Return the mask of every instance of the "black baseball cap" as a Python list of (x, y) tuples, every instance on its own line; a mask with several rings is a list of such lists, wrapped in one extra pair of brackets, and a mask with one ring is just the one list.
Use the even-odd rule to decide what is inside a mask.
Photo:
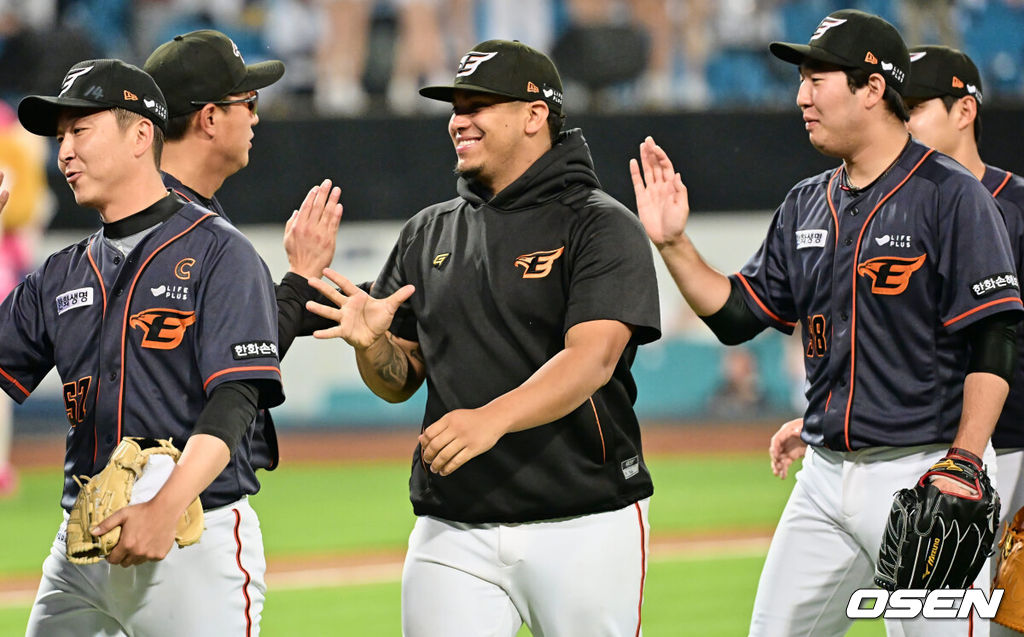
[(143, 68), (150, 73), (164, 92), (171, 118), (196, 111), (205, 103), (222, 100), (225, 96), (264, 88), (279, 80), (285, 72), (285, 63), (274, 59), (247, 66), (235, 43), (223, 33), (213, 30), (197, 30), (174, 38), (158, 47), (147, 59)]
[(957, 98), (968, 96), (974, 97), (979, 106), (983, 101), (981, 81), (979, 71), (971, 59), (963, 52), (946, 46), (929, 45), (910, 48), (911, 73), (904, 92), (904, 97), (925, 100), (948, 95)]
[(910, 65), (909, 54), (905, 43), (895, 27), (880, 17), (857, 10), (843, 9), (832, 13), (822, 20), (812, 35), (807, 45), (781, 42), (772, 42), (769, 47), (772, 54), (788, 63), (801, 64), (806, 59), (823, 62), (849, 68), (859, 68), (872, 73), (879, 73), (885, 78), (886, 82), (902, 95)]
[(121, 108), (141, 115), (151, 120), (162, 130), (166, 130), (167, 108), (164, 96), (152, 77), (136, 66), (114, 59), (94, 59), (77, 63), (65, 74), (58, 97), (27, 95), (18, 105), (18, 116), (23, 128), (38, 135), (52, 137), (57, 135), (57, 122), (62, 110), (68, 108), (106, 109)]
[(477, 45), (462, 57), (452, 85), (420, 88), (419, 95), (439, 101), (452, 102), (455, 89), (499, 95), (527, 102), (541, 100), (547, 103), (551, 112), (561, 114), (563, 96), (560, 76), (551, 59), (541, 52), (518, 41), (498, 40), (488, 40)]

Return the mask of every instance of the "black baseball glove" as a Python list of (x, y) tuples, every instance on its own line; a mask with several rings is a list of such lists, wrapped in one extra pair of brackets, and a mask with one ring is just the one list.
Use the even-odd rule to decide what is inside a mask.
[[(951, 448), (947, 455), (924, 474), (913, 489), (903, 489), (896, 493), (879, 552), (874, 579), (875, 584), (888, 590), (913, 589), (969, 588), (992, 552), (1000, 508), (999, 498), (991, 485), (980, 458), (963, 449)], [(974, 497), (942, 492), (931, 483), (931, 478), (940, 476), (954, 480), (974, 490)]]

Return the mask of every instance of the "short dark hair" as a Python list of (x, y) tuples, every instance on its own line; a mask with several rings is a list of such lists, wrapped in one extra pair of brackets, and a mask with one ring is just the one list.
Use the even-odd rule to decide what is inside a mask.
[[(113, 108), (112, 110), (121, 131), (126, 131), (131, 124), (141, 119), (146, 119), (144, 116), (122, 108)], [(159, 170), (162, 155), (162, 151), (165, 137), (164, 131), (154, 122), (153, 129), (153, 141), (152, 146), (155, 165)]]
[(183, 139), (190, 125), (192, 119), (195, 115), (197, 111), (187, 113), (170, 117), (168, 120), (165, 138), (169, 141), (179, 141)]
[[(902, 97), (898, 91), (887, 83), (883, 96), (884, 102), (888, 110), (903, 122), (908, 122), (910, 118)], [(849, 88), (853, 92), (867, 85), (871, 73), (864, 69), (859, 68), (841, 67), (846, 75)]]
[[(981, 130), (982, 132), (981, 113), (980, 108), (977, 108), (974, 121), (973, 134), (976, 145), (980, 146)], [(940, 97), (948, 113), (950, 112), (954, 104), (963, 98), (950, 95), (944, 95)]]
[(556, 113), (553, 111), (549, 111), (547, 122), (551, 143), (554, 145), (562, 130), (567, 116), (563, 113)]

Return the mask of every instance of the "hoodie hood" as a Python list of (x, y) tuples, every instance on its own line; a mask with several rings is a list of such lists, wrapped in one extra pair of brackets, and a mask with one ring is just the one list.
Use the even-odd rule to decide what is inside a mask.
[(493, 209), (509, 212), (532, 207), (563, 195), (574, 186), (601, 188), (595, 172), (590, 152), (581, 130), (577, 128), (561, 133), (552, 148), (531, 165), (520, 177), (492, 198), (489, 191), (478, 182), (460, 176), (457, 185), (457, 193), (474, 207), (486, 204)]

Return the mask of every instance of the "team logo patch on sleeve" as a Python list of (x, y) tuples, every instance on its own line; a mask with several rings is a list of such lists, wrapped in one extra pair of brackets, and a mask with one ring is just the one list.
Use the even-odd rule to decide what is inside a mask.
[(825, 246), (828, 235), (827, 229), (806, 229), (806, 230), (796, 230), (796, 249), (817, 248), (821, 248)]
[(72, 290), (58, 295), (55, 299), (58, 316), (66, 311), (80, 307), (89, 306), (93, 304), (93, 288), (88, 287)]
[(514, 263), (515, 267), (524, 267), (522, 278), (526, 279), (535, 278), (543, 278), (550, 274), (554, 263), (564, 252), (564, 245), (556, 250), (544, 250), (518, 256)]
[(857, 271), (858, 275), (870, 278), (872, 282), (871, 292), (880, 295), (899, 295), (905, 291), (909, 283), (911, 275), (923, 265), (927, 255), (923, 254), (915, 258), (889, 257), (877, 257), (858, 264)]
[(245, 360), (257, 358), (278, 358), (278, 347), (276, 343), (269, 341), (252, 341), (250, 342), (238, 343), (231, 345), (232, 355), (235, 360)]
[(972, 294), (976, 299), (980, 299), (1004, 290), (1009, 289), (1019, 290), (1019, 283), (1017, 275), (1013, 273), (1001, 273), (988, 276), (981, 280), (971, 284), (971, 290)]

